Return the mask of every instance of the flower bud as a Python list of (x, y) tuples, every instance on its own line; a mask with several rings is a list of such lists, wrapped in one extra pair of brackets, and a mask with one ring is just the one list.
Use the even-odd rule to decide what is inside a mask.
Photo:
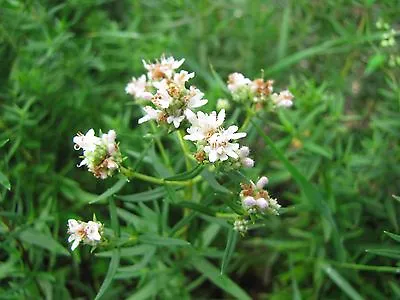
[(260, 198), (256, 200), (256, 205), (262, 210), (266, 209), (268, 207), (268, 203), (264, 198)]
[(262, 189), (267, 185), (269, 181), (267, 177), (266, 176), (262, 176), (258, 181), (256, 185), (258, 189)]

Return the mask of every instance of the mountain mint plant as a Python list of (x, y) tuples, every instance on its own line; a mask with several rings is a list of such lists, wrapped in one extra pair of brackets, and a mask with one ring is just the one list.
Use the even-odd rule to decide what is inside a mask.
[[(244, 236), (254, 223), (265, 218), (267, 214), (279, 215), (280, 206), (275, 198), (271, 197), (265, 188), (268, 183), (267, 177), (263, 176), (254, 183), (241, 170), (258, 166), (252, 156), (251, 146), (246, 144), (247, 129), (250, 125), (251, 119), (264, 111), (274, 111), (280, 108), (287, 108), (293, 105), (293, 95), (287, 90), (274, 92), (274, 81), (261, 78), (252, 80), (239, 73), (233, 73), (228, 76), (227, 87), (231, 99), (222, 98), (217, 101), (217, 110), (206, 112), (203, 108), (208, 102), (203, 92), (189, 82), (195, 77), (195, 73), (180, 69), (185, 59), (177, 60), (172, 57), (163, 57), (153, 62), (142, 61), (147, 72), (137, 77), (133, 77), (124, 90), (144, 112), (143, 116), (139, 118), (138, 124), (154, 122), (160, 132), (164, 130), (171, 136), (175, 135), (187, 169), (184, 173), (167, 178), (159, 178), (140, 173), (126, 165), (116, 140), (116, 133), (113, 129), (97, 137), (93, 128), (85, 134), (78, 133), (73, 139), (75, 150), (83, 150), (82, 160), (77, 167), (85, 166), (96, 178), (105, 179), (118, 174), (128, 180), (134, 179), (146, 181), (153, 184), (169, 186), (179, 186), (184, 188), (183, 200), (187, 202), (191, 200), (194, 185), (210, 177), (219, 190), (229, 194), (230, 204), (221, 214), (224, 219), (227, 215), (233, 230)], [(73, 250), (81, 243), (93, 246), (105, 245), (102, 224), (96, 221), (83, 222), (71, 219), (68, 222), (69, 241)], [(237, 116), (232, 120), (225, 111), (235, 106), (243, 109), (246, 113), (243, 123), (239, 124)], [(166, 150), (160, 140), (155, 141), (167, 164), (169, 160)], [(232, 185), (229, 181), (237, 182), (240, 177), (238, 184)], [(173, 170), (178, 168), (168, 166)]]

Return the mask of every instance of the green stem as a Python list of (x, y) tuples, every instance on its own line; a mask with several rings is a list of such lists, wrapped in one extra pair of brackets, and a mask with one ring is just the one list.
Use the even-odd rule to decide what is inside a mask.
[[(168, 156), (163, 145), (159, 136), (155, 135), (154, 134), (154, 138), (157, 146), (163, 159), (165, 164), (169, 167), (171, 167), (171, 164)], [(153, 133), (155, 134), (157, 131), (153, 122), (150, 122)]]
[(181, 147), (183, 152), (184, 152), (185, 157), (185, 161), (187, 170), (189, 170), (191, 169), (191, 165), (190, 161), (189, 156), (191, 156), (191, 154), (183, 138), (182, 132), (179, 130), (177, 130), (176, 133)]
[(250, 123), (252, 118), (255, 114), (253, 110), (254, 109), (247, 109), (246, 112), (246, 117), (242, 125), (239, 130), (239, 132), (245, 131)]

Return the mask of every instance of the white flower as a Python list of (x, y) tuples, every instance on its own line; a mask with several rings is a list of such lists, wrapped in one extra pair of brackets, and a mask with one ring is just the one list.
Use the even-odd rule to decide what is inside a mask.
[(149, 100), (151, 99), (153, 95), (149, 92), (145, 90), (148, 86), (145, 75), (143, 75), (138, 78), (133, 77), (131, 81), (127, 85), (125, 89), (126, 93), (138, 98)]
[(167, 123), (169, 124), (173, 123), (175, 128), (179, 128), (180, 124), (183, 120), (186, 117), (183, 115), (179, 115), (181, 116), (168, 116), (167, 119)]
[(244, 76), (243, 74), (236, 72), (231, 74), (230, 74), (228, 78), (228, 86), (227, 86), (231, 93), (235, 93), (238, 90), (244, 87), (248, 87), (251, 83), (251, 80), (245, 77)]
[(97, 146), (101, 141), (98, 137), (95, 136), (95, 133), (93, 129), (91, 129), (84, 135), (80, 133), (79, 133), (73, 138), (74, 146), (75, 150), (83, 149), (85, 151), (93, 151), (95, 150)]
[(184, 87), (186, 82), (193, 78), (194, 78), (195, 74), (194, 72), (190, 73), (184, 70), (181, 70), (180, 73), (178, 73), (174, 74), (173, 81), (176, 85), (180, 87)]
[(229, 141), (245, 137), (247, 133), (237, 133), (238, 127), (236, 126), (231, 126), (227, 129), (220, 129), (220, 131), (212, 135), (209, 140), (209, 145), (205, 146), (204, 150), (208, 155), (210, 162), (215, 162), (218, 160), (224, 161), (231, 157), (235, 159), (239, 158), (237, 152), (240, 147), (238, 143), (232, 143)]
[(116, 141), (116, 132), (112, 129), (100, 137), (94, 136), (94, 130), (92, 129), (84, 136), (80, 134), (73, 138), (75, 145), (74, 147), (76, 150), (83, 149), (83, 159), (78, 166), (79, 167), (86, 165), (89, 171), (93, 173), (97, 177), (103, 179), (113, 175), (114, 171), (118, 169), (123, 160)]
[(141, 124), (150, 120), (155, 120), (159, 121), (163, 116), (164, 115), (162, 111), (157, 109), (155, 109), (150, 106), (146, 106), (142, 109), (145, 111), (146, 115), (145, 115), (141, 118), (138, 121), (139, 124)]
[(211, 137), (218, 129), (223, 124), (225, 117), (225, 110), (221, 110), (218, 114), (214, 111), (209, 114), (204, 113), (200, 111), (196, 114), (189, 110), (185, 111), (187, 118), (192, 125), (191, 127), (187, 129), (188, 135), (184, 136), (184, 139), (192, 141), (202, 141), (207, 139)]
[(197, 108), (207, 104), (208, 100), (207, 99), (203, 99), (204, 93), (203, 93), (198, 89), (192, 86), (191, 86), (189, 90), (189, 94), (187, 96), (188, 100), (189, 99), (187, 103), (187, 108), (190, 109)]
[(147, 69), (148, 73), (148, 78), (152, 80), (159, 80), (163, 78), (166, 78), (171, 79), (172, 76), (174, 72), (174, 70), (178, 69), (183, 63), (186, 59), (182, 59), (178, 61), (173, 58), (172, 56), (167, 58), (163, 56), (162, 56), (160, 60), (156, 60), (156, 62), (152, 64), (150, 63), (146, 63), (144, 60), (142, 61), (145, 68)]
[(107, 134), (103, 134), (102, 137), (103, 144), (106, 145), (109, 154), (112, 154), (117, 151), (116, 142), (116, 133), (114, 130), (110, 130)]
[(70, 235), (68, 239), (68, 242), (73, 242), (71, 246), (72, 251), (76, 249), (79, 244), (85, 237), (85, 227), (83, 222), (77, 221), (73, 219), (69, 219), (68, 222), (68, 234)]
[(68, 219), (68, 229), (67, 231), (69, 235), (68, 242), (72, 242), (71, 249), (73, 252), (82, 241), (85, 245), (86, 244), (94, 246), (101, 241), (101, 237), (103, 226), (100, 222), (92, 221), (87, 222), (78, 221), (74, 219)]
[(250, 153), (250, 149), (246, 146), (244, 146), (239, 149), (238, 148), (237, 155), (238, 153), (239, 160), (242, 166), (246, 168), (253, 168), (255, 163), (254, 160), (248, 157)]
[(98, 222), (89, 221), (86, 225), (85, 227), (85, 231), (86, 237), (90, 242), (97, 242), (101, 240), (101, 236), (99, 232), (99, 231), (101, 228), (101, 224)]
[(155, 95), (152, 97), (151, 101), (158, 107), (164, 109), (168, 108), (172, 100), (172, 98), (169, 94), (167, 90), (167, 89), (160, 87), (157, 91)]
[(293, 101), (292, 101), (294, 97), (292, 93), (289, 90), (285, 90), (279, 93), (280, 94), (275, 93), (271, 95), (271, 98), (274, 104), (278, 107), (290, 107), (293, 105)]

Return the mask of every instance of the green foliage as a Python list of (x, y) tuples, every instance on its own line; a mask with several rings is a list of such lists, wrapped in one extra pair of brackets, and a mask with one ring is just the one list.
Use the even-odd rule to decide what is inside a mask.
[[(287, 299), (394, 299), (400, 297), (399, 197), (400, 177), (400, 98), (399, 67), (388, 65), (389, 56), (399, 52), (398, 43), (390, 49), (381, 47), (382, 32), (374, 26), (379, 17), (398, 30), (399, 3), (395, 1), (229, 1), (166, 1), (146, 0), (24, 1), (2, 0), (0, 12), (0, 158), (0, 282), (0, 296), (9, 299), (188, 299), (192, 298)], [(252, 227), (246, 238), (232, 232), (232, 215), (241, 209), (234, 200), (242, 174), (222, 175), (201, 167), (185, 168), (186, 162), (174, 135), (152, 126), (136, 126), (142, 111), (123, 90), (130, 77), (142, 74), (141, 60), (159, 57), (163, 53), (186, 58), (185, 69), (196, 71), (196, 83), (206, 94), (209, 110), (214, 109), (218, 98), (228, 96), (224, 83), (229, 73), (237, 71), (249, 77), (265, 76), (276, 80), (279, 89), (289, 87), (296, 97), (294, 107), (274, 115), (265, 114), (249, 123), (247, 141), (252, 146), (256, 167), (242, 175), (248, 179), (263, 173), (270, 178), (270, 193), (284, 205), (280, 217), (266, 216), (262, 222)], [(128, 183), (123, 177), (100, 181), (76, 166), (78, 159), (73, 147), (72, 136), (89, 128), (116, 129), (121, 149), (134, 170), (160, 179), (152, 184), (135, 177)], [(66, 223), (69, 218), (92, 219), (93, 212), (105, 225), (107, 244), (104, 249), (83, 247), (72, 252), (67, 251)], [(236, 107), (227, 113), (232, 123), (243, 124), (247, 115)], [(167, 157), (159, 151), (159, 142), (167, 146)], [(191, 186), (198, 177), (203, 182)], [(174, 182), (169, 186), (162, 186), (165, 181)]]

